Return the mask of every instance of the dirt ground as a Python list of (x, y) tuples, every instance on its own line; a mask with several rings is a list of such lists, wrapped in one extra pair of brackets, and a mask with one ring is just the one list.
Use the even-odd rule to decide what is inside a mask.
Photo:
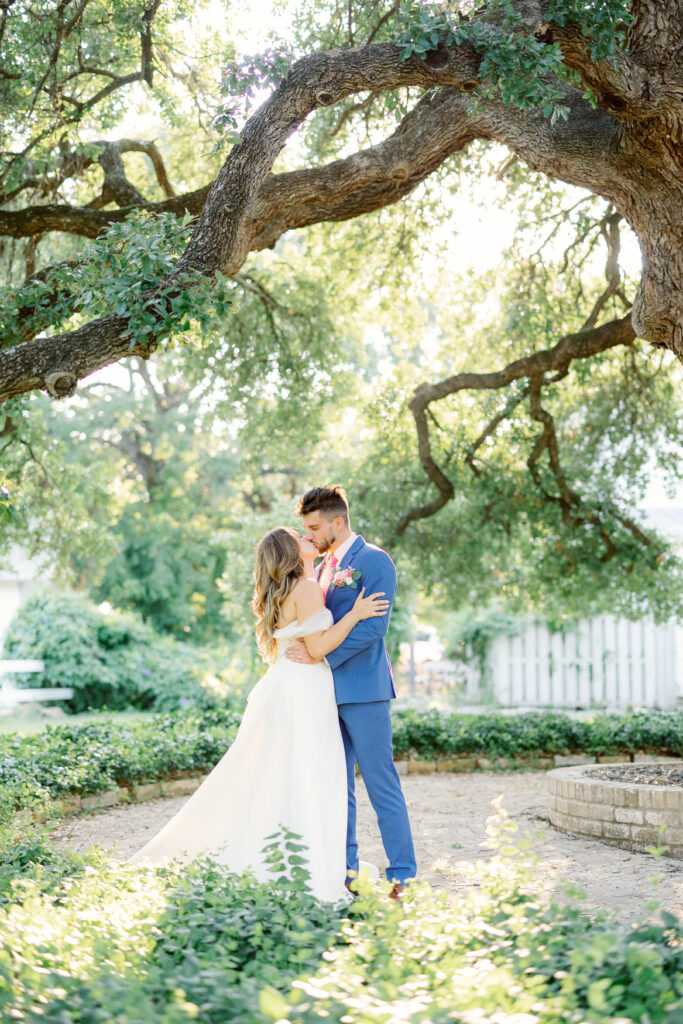
[[(562, 895), (568, 883), (585, 891), (587, 906), (614, 911), (622, 921), (632, 922), (658, 914), (645, 908), (648, 901), (658, 900), (663, 908), (683, 917), (683, 861), (662, 857), (658, 862), (650, 855), (619, 849), (594, 840), (564, 834), (549, 826), (546, 807), (546, 777), (544, 772), (477, 773), (408, 775), (401, 779), (408, 806), (414, 835), (420, 878), (456, 894), (477, 885), (482, 868), (476, 864), (494, 857), (495, 851), (486, 848), (486, 820), (495, 812), (491, 802), (502, 795), (502, 807), (520, 827), (519, 835), (528, 829), (534, 836), (533, 847), (540, 857), (533, 876), (540, 889)], [(126, 859), (155, 833), (187, 800), (184, 796), (116, 807), (62, 820), (52, 835), (59, 845), (82, 852), (97, 842), (116, 857)], [(381, 866), (386, 864), (376, 820), (361, 782), (357, 785), (360, 857)], [(655, 886), (652, 880), (654, 875), (663, 876)]]

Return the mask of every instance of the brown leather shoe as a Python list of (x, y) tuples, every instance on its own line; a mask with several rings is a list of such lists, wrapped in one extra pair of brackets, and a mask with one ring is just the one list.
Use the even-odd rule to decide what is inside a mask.
[(406, 885), (398, 882), (395, 882), (389, 894), (389, 898), (395, 900), (400, 901), (402, 895), (406, 889)]

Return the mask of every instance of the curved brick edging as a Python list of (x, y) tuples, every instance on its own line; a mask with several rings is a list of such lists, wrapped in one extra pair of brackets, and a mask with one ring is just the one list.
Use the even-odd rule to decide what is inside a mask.
[[(422, 760), (413, 757), (393, 761), (399, 775), (465, 772), (477, 771), (533, 769), (545, 770), (564, 765), (610, 763), (676, 761), (680, 758), (658, 758), (641, 751), (628, 755), (595, 756), (582, 754), (503, 757), (482, 757), (475, 754), (459, 755), (443, 760)], [(137, 803), (152, 799), (192, 794), (206, 778), (206, 774), (190, 773), (173, 778), (150, 783), (140, 783), (82, 796), (76, 794), (55, 798), (50, 801), (53, 812), (63, 815), (112, 807), (122, 803)], [(35, 811), (32, 816), (38, 820), (46, 820), (46, 811)]]
[[(72, 795), (51, 799), (51, 809), (59, 815), (75, 814), (80, 811), (88, 811), (112, 807), (118, 804), (141, 802), (152, 799), (192, 794), (206, 778), (206, 774), (194, 774), (156, 782), (125, 786), (119, 786), (114, 789), (82, 796)], [(39, 810), (32, 813), (36, 820), (46, 820), (46, 811)]]
[[(683, 788), (649, 785), (632, 781), (620, 782), (589, 776), (587, 765), (552, 769), (547, 775), (547, 785), (550, 823), (559, 830), (597, 839), (622, 848), (643, 852), (662, 843), (668, 847), (665, 855), (683, 860)], [(658, 830), (663, 824), (668, 827), (661, 838)]]

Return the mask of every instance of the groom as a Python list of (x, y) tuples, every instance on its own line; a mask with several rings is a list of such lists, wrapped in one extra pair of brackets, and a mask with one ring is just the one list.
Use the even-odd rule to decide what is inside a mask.
[[(344, 642), (326, 656), (332, 670), (341, 729), (346, 757), (348, 789), (347, 863), (347, 888), (351, 882), (350, 871), (358, 872), (358, 847), (356, 837), (355, 764), (357, 762), (377, 818), (388, 862), (387, 877), (394, 884), (390, 896), (398, 900), (407, 880), (416, 876), (416, 863), (406, 804), (393, 760), (390, 710), (389, 701), (396, 696), (390, 664), (384, 641), (389, 622), (391, 606), (387, 615), (358, 622)], [(343, 487), (313, 487), (300, 498), (295, 511), (301, 516), (306, 536), (325, 557), (319, 568), (318, 577), (326, 603), (336, 622), (350, 609), (363, 587), (367, 596), (381, 590), (392, 603), (396, 592), (396, 572), (392, 560), (383, 550), (367, 543), (350, 529), (349, 509)], [(286, 653), (290, 660), (307, 663), (312, 661), (303, 644), (293, 644)]]

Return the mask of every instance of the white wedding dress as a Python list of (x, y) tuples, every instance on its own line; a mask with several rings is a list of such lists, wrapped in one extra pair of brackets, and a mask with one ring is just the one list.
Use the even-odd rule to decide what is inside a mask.
[(287, 660), (283, 655), (290, 641), (330, 627), (333, 623), (331, 611), (322, 608), (300, 624), (296, 620), (274, 633), (278, 641), (278, 658), (252, 690), (236, 737), (231, 747), (179, 812), (130, 860), (159, 862), (171, 857), (186, 860), (207, 853), (237, 873), (249, 867), (260, 881), (271, 880), (261, 850), (281, 825), (300, 835), (308, 850), (311, 891), (321, 900), (332, 901), (349, 896), (344, 887), (347, 813), (346, 767), (331, 670), (324, 662), (306, 666)]

